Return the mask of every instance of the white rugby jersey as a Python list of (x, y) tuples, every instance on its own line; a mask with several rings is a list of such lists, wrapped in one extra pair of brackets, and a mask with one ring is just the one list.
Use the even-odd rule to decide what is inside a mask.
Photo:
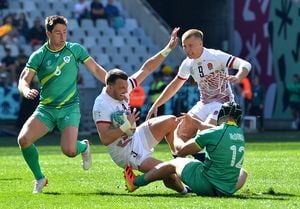
[(195, 59), (191, 59), (187, 57), (182, 63), (179, 69), (177, 76), (179, 79), (186, 80), (191, 76), (192, 76), (196, 83), (197, 82), (200, 93), (200, 101), (205, 104), (213, 101), (223, 103), (228, 101), (232, 101), (234, 96), (231, 88), (229, 82), (225, 79), (228, 74), (228, 68), (231, 68), (234, 62), (235, 57), (231, 55), (219, 50), (203, 48), (203, 53), (199, 58)]
[[(129, 103), (129, 95), (133, 88), (134, 88), (138, 85), (135, 80), (129, 77), (128, 81), (128, 85), (127, 100), (120, 101), (115, 99), (108, 95), (106, 91), (106, 87), (104, 87), (101, 93), (95, 100), (93, 108), (93, 119), (95, 124), (102, 123), (112, 124), (111, 114), (118, 111), (128, 112), (130, 110)], [(119, 165), (127, 165), (128, 158), (126, 154), (131, 150), (129, 145), (132, 138), (124, 135), (119, 138), (112, 143), (108, 145), (108, 150), (114, 162)]]

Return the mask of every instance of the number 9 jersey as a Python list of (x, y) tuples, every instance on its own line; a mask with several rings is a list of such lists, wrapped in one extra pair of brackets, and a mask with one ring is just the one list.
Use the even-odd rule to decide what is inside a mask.
[(219, 50), (203, 48), (203, 53), (199, 58), (195, 59), (186, 58), (182, 63), (180, 67), (177, 75), (179, 79), (186, 80), (191, 76), (198, 85), (200, 92), (200, 100), (205, 104), (212, 102), (217, 102), (222, 103), (232, 101), (234, 97), (229, 83), (226, 79), (228, 72), (228, 68), (232, 68), (239, 67), (234, 64), (236, 57)]

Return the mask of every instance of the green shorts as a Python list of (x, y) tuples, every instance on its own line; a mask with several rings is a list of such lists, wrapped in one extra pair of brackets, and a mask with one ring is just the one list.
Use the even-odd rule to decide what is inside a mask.
[(80, 114), (80, 110), (78, 102), (73, 104), (59, 109), (54, 108), (45, 106), (43, 106), (39, 105), (35, 111), (34, 114), (35, 118), (36, 117), (49, 128), (49, 131), (52, 131), (55, 127), (56, 126), (60, 131), (66, 127), (68, 126), (72, 126), (79, 127), (80, 119), (81, 115)]
[(205, 196), (216, 196), (214, 189), (212, 185), (206, 178), (203, 174), (203, 163), (199, 161), (200, 162), (191, 162), (186, 165), (183, 169), (181, 176), (182, 181), (192, 189), (192, 191), (198, 195)]

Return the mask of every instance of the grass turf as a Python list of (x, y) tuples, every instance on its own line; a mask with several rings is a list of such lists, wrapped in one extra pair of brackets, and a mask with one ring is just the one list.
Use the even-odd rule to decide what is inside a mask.
[[(93, 139), (94, 143), (92, 147), (93, 159), (93, 167), (88, 171), (82, 170), (80, 166), (81, 157), (67, 158), (61, 153), (57, 138), (54, 134), (49, 136), (37, 143), (40, 154), (41, 165), (45, 174), (49, 179), (49, 184), (44, 190), (44, 194), (31, 195), (33, 177), (26, 165), (18, 148), (14, 138), (0, 138), (0, 208), (67, 208), (110, 208), (196, 208), (300, 208), (300, 155), (299, 151), (300, 141), (292, 140), (281, 142), (274, 140), (278, 134), (272, 135), (263, 135), (267, 142), (262, 142), (260, 137), (250, 136), (246, 148), (244, 166), (249, 174), (245, 187), (230, 198), (213, 198), (190, 195), (183, 196), (165, 188), (161, 182), (155, 182), (145, 187), (139, 188), (136, 192), (128, 194), (125, 190), (122, 169), (114, 164), (107, 153), (106, 148)], [(164, 160), (172, 159), (166, 144), (158, 144), (154, 154), (158, 158)]]

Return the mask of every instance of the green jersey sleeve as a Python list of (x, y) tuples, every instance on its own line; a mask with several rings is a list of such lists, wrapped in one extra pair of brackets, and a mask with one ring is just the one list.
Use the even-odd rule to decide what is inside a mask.
[(83, 63), (89, 58), (89, 56), (88, 52), (85, 47), (77, 43), (67, 43), (67, 46), (74, 55), (78, 62)]

